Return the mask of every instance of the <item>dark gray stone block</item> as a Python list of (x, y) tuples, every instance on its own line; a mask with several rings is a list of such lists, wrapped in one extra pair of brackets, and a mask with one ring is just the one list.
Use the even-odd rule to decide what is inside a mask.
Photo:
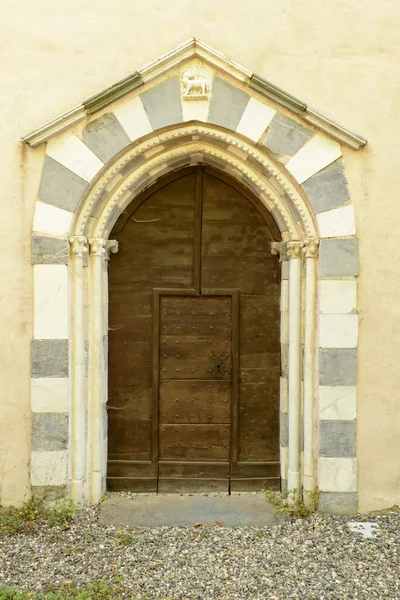
[(346, 179), (342, 160), (340, 159), (335, 162), (313, 176), (303, 183), (302, 187), (316, 213), (327, 211), (343, 205), (349, 201), (350, 197)]
[(32, 264), (68, 264), (69, 252), (69, 242), (65, 239), (37, 236), (32, 236), (32, 247), (31, 260)]
[(162, 526), (177, 527), (192, 527), (197, 521), (212, 527), (217, 520), (227, 527), (257, 527), (276, 526), (277, 522), (285, 520), (284, 516), (276, 512), (263, 493), (248, 495), (239, 494), (221, 496), (179, 495), (138, 495), (132, 498), (116, 497), (107, 498), (100, 506), (100, 523), (104, 525), (128, 525), (134, 527), (158, 527)]
[(319, 456), (329, 458), (352, 458), (356, 456), (356, 421), (326, 420), (321, 420), (319, 424)]
[(339, 276), (356, 276), (359, 272), (359, 248), (357, 239), (331, 239), (321, 240), (320, 245), (319, 271), (320, 277)]
[(39, 199), (43, 202), (71, 212), (75, 211), (88, 185), (86, 181), (50, 157), (46, 155), (38, 194)]
[(286, 413), (280, 412), (280, 445), (284, 447), (288, 447), (288, 414)]
[(178, 77), (172, 77), (145, 92), (140, 96), (150, 122), (154, 130), (183, 121), (181, 101), (180, 85)]
[(320, 348), (319, 353), (319, 381), (320, 385), (331, 386), (352, 386), (357, 384), (357, 349)]
[(105, 114), (87, 125), (82, 134), (85, 145), (89, 147), (96, 156), (105, 163), (131, 143), (130, 139), (114, 114)]
[(31, 343), (31, 369), (33, 378), (57, 378), (68, 377), (68, 340), (64, 339), (34, 339)]
[(358, 506), (357, 493), (327, 492), (321, 492), (319, 498), (319, 511), (323, 513), (343, 515), (352, 515), (357, 514)]
[(291, 199), (288, 195), (289, 194), (284, 194), (284, 198), (286, 203), (289, 210), (292, 214), (296, 222), (301, 221), (302, 221), (302, 218), (299, 213), (296, 207)]
[(275, 207), (271, 212), (278, 227), (281, 233), (287, 231), (287, 226), (280, 213)]
[(207, 121), (235, 131), (239, 123), (250, 98), (248, 94), (232, 85), (224, 80), (214, 76), (213, 81), (208, 120)]
[(37, 451), (55, 451), (67, 449), (68, 437), (68, 415), (63, 413), (34, 413), (33, 420), (31, 438), (32, 450)]
[(287, 117), (281, 113), (277, 113), (270, 123), (269, 130), (265, 140), (264, 145), (275, 154), (286, 155), (292, 156), (312, 137), (313, 133), (311, 130), (301, 125), (294, 120)]

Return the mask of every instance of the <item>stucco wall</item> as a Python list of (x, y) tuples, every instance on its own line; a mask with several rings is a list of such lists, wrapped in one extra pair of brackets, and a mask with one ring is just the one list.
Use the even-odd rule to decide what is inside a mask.
[(25, 1), (3, 2), (2, 27), (3, 50), (0, 56), (0, 72), (2, 84), (1, 153), (0, 169), (2, 210), (0, 226), (4, 249), (1, 258), (0, 326), (3, 336), (0, 359), (2, 384), (0, 390), (0, 476), (1, 498), (4, 504), (23, 502), (28, 489), (30, 411), (29, 404), (29, 342), (32, 336), (32, 273), (30, 263), (30, 233), (44, 150), (24, 148), (18, 141), (21, 136), (101, 90), (194, 35), (369, 140), (368, 146), (360, 152), (346, 150), (345, 161), (357, 222), (361, 259), (359, 283), (360, 327), (358, 421), (359, 495), (361, 511), (400, 504), (400, 420), (399, 383), (400, 307), (398, 299), (400, 268), (395, 255), (400, 208), (397, 198), (396, 179), (400, 155), (399, 141), (395, 136), (400, 84), (395, 75), (400, 57), (400, 7), (395, 0), (386, 0), (377, 7), (374, 0), (366, 0), (361, 7), (343, 1), (255, 0), (248, 6), (236, 0), (190, 2), (173, 0), (167, 4), (150, 0), (141, 8), (138, 3), (122, 0), (112, 4), (78, 1), (32, 4)]

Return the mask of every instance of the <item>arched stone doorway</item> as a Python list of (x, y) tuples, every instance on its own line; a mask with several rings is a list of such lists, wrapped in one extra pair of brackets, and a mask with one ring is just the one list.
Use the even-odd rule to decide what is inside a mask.
[(108, 448), (107, 488), (113, 490), (127, 489), (142, 492), (246, 491), (280, 487), (279, 444), (280, 334), (280, 268), (278, 256), (271, 254), (271, 244), (281, 240), (281, 234), (271, 214), (252, 193), (223, 172), (200, 164), (178, 170), (160, 179), (132, 202), (120, 216), (110, 235), (119, 243), (119, 251), (113, 259), (109, 271)]
[[(356, 284), (359, 267), (355, 220), (344, 169), (348, 154), (344, 146), (360, 150), (367, 140), (336, 124), (298, 100), (197, 40), (193, 39), (24, 138), (32, 147), (48, 142), (33, 224), (32, 257), (34, 277), (34, 330), (32, 344), (32, 439), (31, 480), (33, 491), (51, 488), (80, 502), (97, 503), (106, 489), (107, 460), (108, 258), (118, 250), (118, 242), (109, 235), (122, 212), (159, 178), (179, 168), (204, 164), (216, 168), (246, 188), (273, 217), (279, 229), (282, 242), (272, 242), (271, 249), (281, 260), (281, 299), (280, 458), (282, 486), (308, 498), (308, 492), (319, 489), (322, 510), (352, 512), (357, 505), (356, 404), (358, 326)], [(181, 76), (189, 64), (209, 81), (202, 95), (187, 89)]]

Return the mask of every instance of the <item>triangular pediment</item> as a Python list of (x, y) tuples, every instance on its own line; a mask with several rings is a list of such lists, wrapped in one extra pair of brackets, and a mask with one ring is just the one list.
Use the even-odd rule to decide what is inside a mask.
[[(211, 78), (215, 75), (228, 78), (231, 83), (236, 84), (241, 90), (246, 89), (251, 97), (259, 97), (265, 102), (293, 114), (295, 118), (322, 131), (338, 141), (354, 149), (359, 149), (367, 143), (366, 139), (337, 124), (318, 112), (310, 108), (307, 104), (225, 56), (197, 38), (191, 38), (173, 50), (142, 67), (132, 74), (102, 91), (24, 137), (23, 141), (34, 147), (42, 144), (61, 132), (73, 127), (78, 123), (129, 95), (141, 92), (141, 88), (145, 90), (174, 74), (181, 71), (181, 89), (185, 100), (203, 100), (208, 94), (212, 94), (211, 85), (207, 83), (208, 73)], [(195, 68), (189, 76), (189, 88), (185, 82), (185, 77), (181, 70), (187, 64)], [(204, 83), (204, 88), (191, 86), (193, 82)], [(196, 78), (196, 73), (200, 73), (200, 77)]]

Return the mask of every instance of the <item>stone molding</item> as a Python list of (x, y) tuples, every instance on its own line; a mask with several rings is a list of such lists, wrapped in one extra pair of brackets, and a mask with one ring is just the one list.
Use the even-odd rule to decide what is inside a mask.
[[(160, 146), (160, 155), (155, 154), (128, 176), (124, 178), (114, 193), (113, 199), (109, 199), (108, 212), (102, 219), (98, 217), (94, 231), (94, 237), (101, 237), (109, 215), (121, 196), (137, 181), (160, 165), (187, 154), (202, 151), (207, 155), (219, 158), (226, 164), (230, 164), (253, 182), (260, 192), (266, 194), (281, 214), (291, 236), (296, 239), (300, 234), (296, 221), (285, 207), (282, 199), (272, 186), (267, 184), (266, 173), (278, 182), (295, 206), (301, 217), (307, 236), (316, 237), (316, 226), (306, 201), (293, 184), (282, 168), (278, 167), (267, 154), (257, 147), (251, 145), (233, 132), (222, 131), (207, 124), (177, 126), (170, 130), (156, 134), (144, 141), (136, 144), (121, 157), (115, 160), (107, 170), (101, 174), (96, 182), (88, 191), (75, 222), (73, 229), (74, 234), (79, 235), (86, 233), (87, 224), (97, 200), (111, 181), (125, 165), (138, 156)], [(193, 141), (177, 148), (163, 152), (163, 144), (186, 136), (203, 136), (205, 140)], [(228, 152), (212, 144), (214, 140), (225, 142), (228, 146), (236, 148), (259, 163), (259, 171), (238, 153)]]
[(290, 111), (297, 116), (304, 119), (327, 134), (354, 149), (359, 149), (366, 145), (366, 139), (335, 123), (326, 117), (309, 107), (303, 102), (258, 75), (252, 73), (197, 38), (193, 37), (188, 40), (173, 50), (163, 55), (122, 80), (84, 101), (79, 105), (23, 137), (22, 141), (34, 147), (38, 146), (62, 131), (74, 125), (86, 117), (99, 111), (156, 78), (162, 75), (186, 61), (196, 58), (202, 59), (212, 67), (236, 79), (261, 95), (270, 99)]

